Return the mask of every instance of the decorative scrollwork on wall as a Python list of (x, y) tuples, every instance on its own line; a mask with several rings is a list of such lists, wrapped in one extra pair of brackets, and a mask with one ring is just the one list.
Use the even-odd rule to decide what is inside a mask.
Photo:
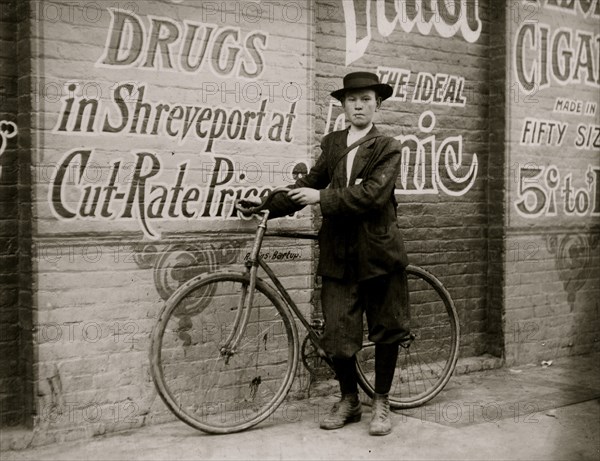
[(567, 294), (567, 300), (572, 311), (577, 293), (583, 286), (587, 279), (586, 275), (592, 264), (593, 252), (598, 245), (599, 237), (597, 233), (580, 233), (578, 234), (556, 235), (548, 235), (546, 241), (549, 252), (555, 255), (555, 263), (559, 273), (559, 277)]
[[(4, 120), (0, 120), (0, 159), (7, 146), (8, 139), (12, 138), (17, 135), (18, 130), (17, 129), (17, 125), (13, 122)], [(2, 172), (2, 167), (0, 165), (0, 176)]]
[(2, 155), (5, 149), (7, 144), (7, 140), (17, 135), (18, 129), (17, 131), (17, 126), (14, 122), (3, 120), (0, 123), (0, 156)]
[[(160, 297), (165, 301), (182, 285), (197, 275), (214, 271), (221, 266), (232, 264), (237, 260), (243, 241), (234, 240), (214, 241), (198, 243), (175, 243), (166, 245), (161, 249), (155, 244), (145, 243), (135, 244), (133, 250), (135, 263), (141, 268), (147, 269), (152, 268), (155, 287)], [(174, 315), (179, 318), (178, 335), (183, 342), (183, 347), (191, 345), (191, 338), (188, 332), (192, 326), (191, 317), (202, 310), (212, 294), (205, 289), (188, 294), (178, 307)]]

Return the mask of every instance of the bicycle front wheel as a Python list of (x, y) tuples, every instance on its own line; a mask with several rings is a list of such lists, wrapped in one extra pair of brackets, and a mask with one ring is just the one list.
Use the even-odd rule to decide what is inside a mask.
[[(406, 269), (408, 279), (410, 302), (410, 329), (413, 338), (400, 346), (393, 383), (389, 394), (390, 406), (397, 409), (417, 407), (432, 399), (445, 387), (453, 372), (458, 358), (459, 342), (459, 320), (454, 304), (449, 294), (438, 279), (425, 270), (410, 264)], [(369, 397), (373, 397), (375, 378), (375, 345), (371, 342), (365, 341), (363, 348), (357, 355), (357, 365), (359, 384)]]
[(152, 376), (159, 394), (169, 409), (180, 419), (194, 428), (211, 433), (232, 433), (254, 426), (270, 416), (284, 399), (292, 384), (299, 357), (298, 335), (295, 324), (287, 307), (275, 291), (261, 279), (257, 279), (251, 313), (247, 326), (234, 350), (223, 349), (234, 328), (236, 316), (241, 308), (240, 300), (248, 296), (250, 275), (233, 272), (223, 272), (199, 276), (182, 285), (168, 300), (153, 331), (150, 358)]

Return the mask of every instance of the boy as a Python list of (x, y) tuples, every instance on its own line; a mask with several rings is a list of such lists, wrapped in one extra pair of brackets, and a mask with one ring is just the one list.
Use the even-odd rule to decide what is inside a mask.
[[(342, 396), (319, 426), (324, 429), (336, 429), (360, 420), (362, 411), (358, 395), (355, 355), (361, 348), (363, 333), (363, 310), (367, 317), (370, 340), (375, 343), (375, 392), (369, 434), (385, 435), (391, 432), (388, 395), (394, 375), (399, 343), (409, 337), (407, 277), (403, 269), (408, 263), (396, 216), (397, 204), (394, 195), (395, 181), (399, 173), (401, 156), (395, 140), (378, 132), (372, 121), (382, 102), (392, 94), (391, 86), (380, 83), (377, 75), (369, 72), (355, 72), (344, 76), (342, 88), (331, 93), (343, 106), (349, 128), (326, 135), (321, 142), (322, 153), (309, 173), (295, 182), (287, 196), (275, 196), (270, 209), (270, 219), (292, 213), (307, 205), (320, 204), (323, 219), (319, 235), (320, 255), (317, 272), (322, 278), (321, 298), (325, 327), (321, 346), (332, 357)], [(253, 201), (241, 201), (241, 207), (253, 205)]]

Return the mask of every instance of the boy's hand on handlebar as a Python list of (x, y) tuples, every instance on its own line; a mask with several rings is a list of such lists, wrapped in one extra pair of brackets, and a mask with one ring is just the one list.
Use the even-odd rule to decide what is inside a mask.
[(262, 202), (259, 198), (255, 197), (249, 197), (251, 198), (240, 199), (236, 201), (236, 209), (246, 216), (249, 216), (253, 214), (254, 210), (257, 206), (261, 206)]
[(320, 191), (315, 189), (303, 187), (290, 190), (287, 195), (293, 201), (297, 204), (304, 205), (309, 205), (316, 204), (320, 202)]
[[(248, 217), (253, 214), (257, 213), (264, 209), (268, 209), (274, 197), (280, 193), (287, 193), (295, 203), (305, 205), (319, 202), (319, 191), (314, 189), (306, 188), (302, 188), (291, 190), (286, 186), (281, 186), (275, 188), (270, 192), (265, 200), (263, 200), (257, 197), (249, 197), (235, 201), (235, 208), (243, 215)], [(295, 193), (290, 196), (293, 191)]]

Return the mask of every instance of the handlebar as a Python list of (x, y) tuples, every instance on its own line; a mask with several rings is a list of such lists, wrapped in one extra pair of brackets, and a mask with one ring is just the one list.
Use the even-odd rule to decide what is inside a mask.
[(285, 193), (289, 192), (292, 188), (285, 186), (280, 186), (272, 190), (268, 195), (265, 201), (259, 205), (252, 207), (241, 207), (240, 203), (243, 199), (235, 201), (235, 205), (236, 209), (244, 214), (257, 214), (261, 211), (268, 208), (276, 194), (281, 193)]

